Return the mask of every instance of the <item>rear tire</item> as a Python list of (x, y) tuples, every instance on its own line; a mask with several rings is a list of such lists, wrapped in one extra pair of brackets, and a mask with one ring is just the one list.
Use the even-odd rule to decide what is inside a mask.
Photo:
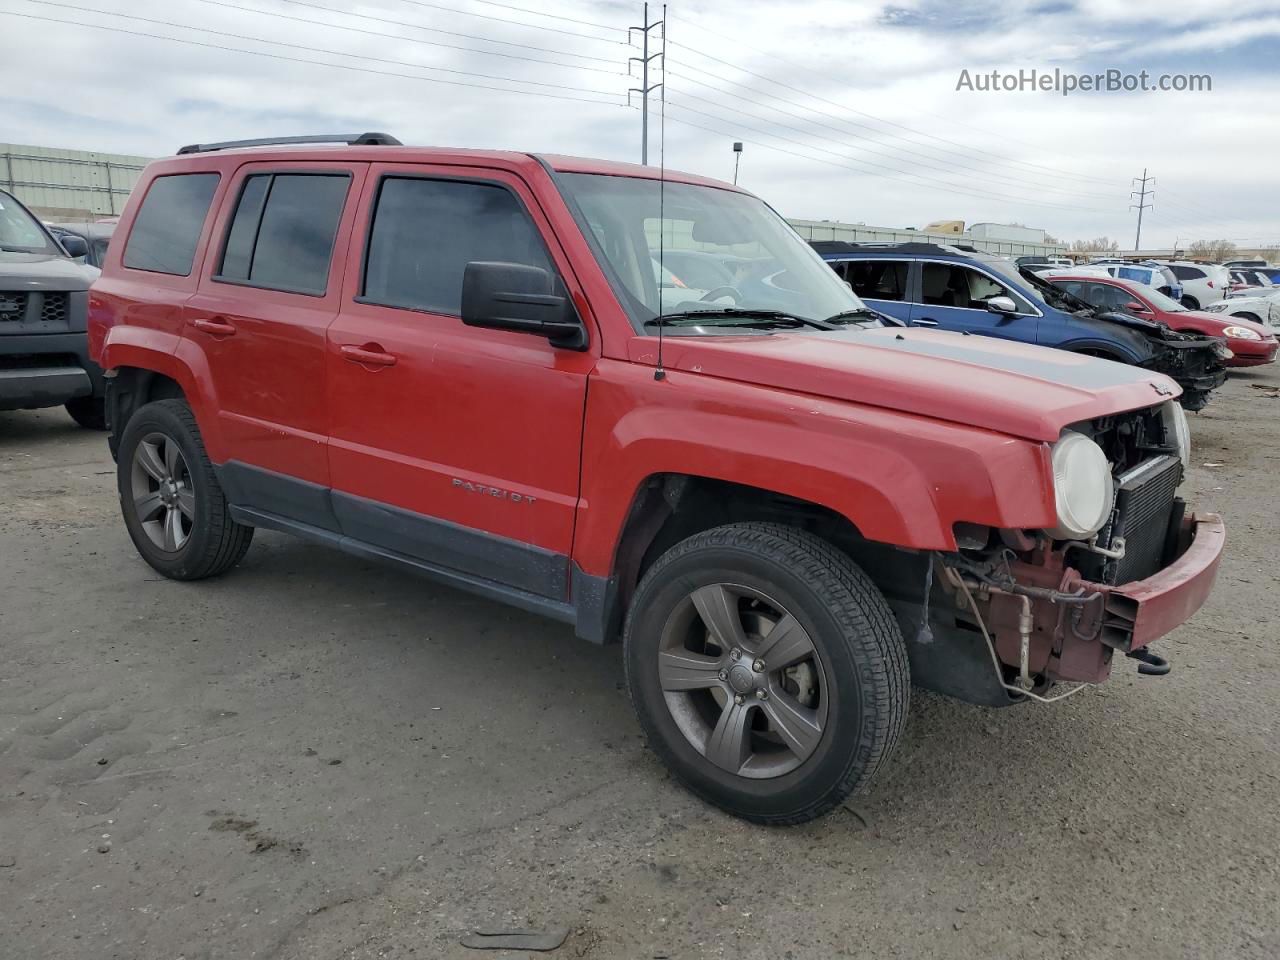
[(1256, 315), (1250, 312), (1242, 312), (1234, 315), (1241, 319), (1257, 323), (1261, 323), (1261, 319)]
[(1183, 295), (1180, 300), (1181, 304), (1189, 310), (1200, 310), (1200, 303), (1196, 298), (1188, 295)]
[(890, 754), (903, 728), (909, 703), (909, 667), (898, 625), (882, 594), (847, 556), (813, 535), (785, 525), (755, 522), (726, 525), (692, 536), (670, 549), (653, 564), (637, 589), (624, 632), (624, 660), (631, 699), (651, 748), (692, 792), (733, 814), (763, 824), (796, 824), (822, 815), (869, 782)]
[(164, 576), (179, 580), (193, 580), (219, 575), (241, 561), (251, 542), (254, 528), (234, 522), (207, 455), (193, 413), (183, 400), (167, 399), (146, 404), (135, 412), (122, 431), (117, 460), (118, 491), (127, 531), (144, 560)]
[(66, 411), (73, 418), (77, 424), (86, 429), (101, 430), (107, 429), (105, 402), (101, 397), (82, 397), (71, 400), (65, 404)]

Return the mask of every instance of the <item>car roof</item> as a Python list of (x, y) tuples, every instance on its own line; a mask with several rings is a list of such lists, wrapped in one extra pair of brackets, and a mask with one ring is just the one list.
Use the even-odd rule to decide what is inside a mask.
[(539, 167), (559, 173), (577, 173), (634, 178), (708, 186), (749, 195), (749, 191), (726, 182), (681, 171), (625, 162), (556, 154), (538, 154), (513, 151), (427, 146), (410, 146), (375, 143), (241, 144), (246, 142), (232, 142), (227, 144), (191, 145), (175, 156), (152, 161), (158, 172), (167, 173), (213, 167), (221, 159), (229, 157), (245, 162), (290, 162), (339, 159), (352, 162), (434, 164), (456, 164), (468, 166), (494, 166), (528, 173)]

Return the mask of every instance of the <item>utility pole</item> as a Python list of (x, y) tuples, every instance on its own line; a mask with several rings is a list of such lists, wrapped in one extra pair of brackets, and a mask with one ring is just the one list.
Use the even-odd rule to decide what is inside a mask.
[[(642, 138), (641, 149), (641, 164), (648, 165), (648, 104), (649, 94), (661, 87), (662, 83), (650, 84), (650, 62), (665, 55), (665, 11), (663, 19), (650, 23), (648, 9), (649, 5), (646, 1), (643, 6), (644, 26), (628, 28), (628, 37), (629, 41), (633, 32), (638, 31), (642, 34), (642, 56), (628, 59), (628, 70), (630, 74), (630, 64), (638, 61), (641, 65), (641, 86), (637, 88), (630, 88), (628, 92), (628, 103), (633, 92), (641, 95)], [(663, 50), (650, 54), (650, 32), (656, 27), (662, 27)], [(663, 60), (663, 71), (665, 74), (665, 60)]]
[(743, 151), (743, 142), (733, 142), (733, 150), (735, 158), (733, 184), (737, 186), (738, 180), (740, 158)]
[(1147, 176), (1147, 168), (1145, 168), (1141, 178), (1133, 178), (1133, 182), (1140, 182), (1142, 187), (1138, 190), (1131, 191), (1131, 197), (1138, 197), (1138, 204), (1130, 204), (1130, 209), (1136, 209), (1138, 213), (1137, 222), (1137, 231), (1135, 241), (1135, 253), (1140, 252), (1140, 243), (1143, 211), (1153, 205), (1146, 202), (1146, 196), (1153, 195), (1154, 190), (1147, 187), (1148, 182), (1154, 182), (1154, 177)]

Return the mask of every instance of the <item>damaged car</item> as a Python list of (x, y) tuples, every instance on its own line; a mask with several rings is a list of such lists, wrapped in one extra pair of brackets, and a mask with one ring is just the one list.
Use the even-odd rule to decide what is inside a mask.
[(1202, 410), (1213, 391), (1224, 382), (1229, 349), (1221, 338), (1174, 331), (1164, 324), (1118, 312), (1103, 310), (1046, 282), (1041, 276), (1004, 258), (930, 243), (867, 246), (822, 241), (811, 244), (867, 305), (910, 326), (942, 329), (1052, 347), (1129, 364), (1171, 376), (1182, 388), (1181, 403), (1187, 410)]

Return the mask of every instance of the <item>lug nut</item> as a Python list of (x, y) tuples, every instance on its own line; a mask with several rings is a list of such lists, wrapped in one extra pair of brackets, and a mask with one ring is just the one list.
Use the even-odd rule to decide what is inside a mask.
[(728, 675), (726, 671), (722, 670), (718, 672), (718, 678), (722, 681), (727, 681)]
[(740, 654), (740, 650), (737, 648), (733, 648), (730, 653), (730, 657), (733, 659), (739, 658)]
[(756, 695), (757, 699), (764, 700), (768, 698), (768, 693), (766, 689), (762, 688), (758, 688), (756, 691)]
[(753, 670), (756, 672), (763, 672), (765, 669), (765, 661), (761, 659), (756, 659), (753, 663)]
[(739, 694), (734, 697), (735, 704), (740, 705), (744, 703), (745, 699), (743, 695)]

